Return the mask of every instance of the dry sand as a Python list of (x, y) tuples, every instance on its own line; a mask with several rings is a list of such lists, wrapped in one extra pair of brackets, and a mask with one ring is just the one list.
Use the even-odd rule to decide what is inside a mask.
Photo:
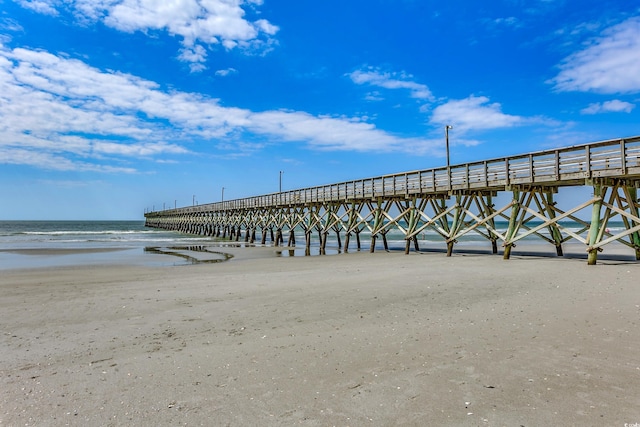
[(604, 260), (589, 268), (584, 260), (516, 256), (507, 262), (496, 256), (457, 253), (449, 259), (442, 254), (364, 253), (323, 257), (273, 258), (268, 250), (228, 248), (244, 255), (223, 263), (174, 267), (88, 266), (1, 272), (0, 425), (107, 425), (358, 426), (620, 426), (640, 422), (640, 263)]

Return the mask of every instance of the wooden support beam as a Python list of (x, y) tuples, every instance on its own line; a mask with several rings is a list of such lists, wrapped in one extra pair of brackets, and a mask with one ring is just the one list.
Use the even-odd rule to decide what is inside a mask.
[[(636, 225), (640, 224), (639, 206), (639, 202), (637, 193), (637, 189), (634, 187), (625, 186), (624, 189), (627, 201), (629, 212), (633, 217), (637, 218)], [(635, 248), (635, 252), (636, 260), (640, 260), (640, 232), (636, 231), (630, 235), (630, 242)], [(625, 225), (627, 229), (631, 229), (633, 223), (624, 217), (625, 219)]]
[[(549, 227), (549, 231), (552, 238), (555, 244), (556, 248), (556, 252), (558, 256), (563, 256), (562, 241), (562, 236), (556, 222), (553, 222)], [(553, 192), (547, 192), (544, 199), (543, 199), (546, 212), (550, 220), (555, 220), (555, 211), (552, 207), (556, 204), (553, 199)]]
[(460, 194), (456, 194), (456, 202), (453, 217), (452, 223), (449, 229), (449, 235), (446, 242), (447, 244), (447, 249), (446, 256), (448, 257), (452, 256), (452, 253), (455, 240), (453, 236), (457, 230), (459, 225), (461, 205), (461, 198)]
[(597, 261), (597, 257), (598, 249), (593, 247), (597, 242), (600, 228), (600, 219), (602, 202), (603, 192), (603, 188), (601, 184), (596, 184), (594, 187), (594, 196), (595, 200), (592, 206), (592, 210), (591, 223), (588, 236), (588, 265), (595, 265)]
[(515, 235), (517, 231), (517, 219), (519, 215), (520, 211), (520, 192), (517, 190), (513, 190), (513, 199), (511, 205), (511, 213), (508, 228), (506, 234), (505, 251), (504, 249), (503, 259), (508, 260), (510, 257), (511, 251), (513, 244), (511, 240)]

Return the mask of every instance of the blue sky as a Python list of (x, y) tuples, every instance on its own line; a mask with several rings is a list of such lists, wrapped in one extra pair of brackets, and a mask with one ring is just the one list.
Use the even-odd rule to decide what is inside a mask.
[(223, 187), (225, 200), (277, 192), (281, 170), (283, 190), (445, 165), (444, 125), (450, 124), (451, 164), (640, 134), (640, 3), (636, 0), (495, 0), (491, 2), (410, 0), (294, 0), (0, 0), (0, 219), (141, 219), (145, 210), (220, 201)]

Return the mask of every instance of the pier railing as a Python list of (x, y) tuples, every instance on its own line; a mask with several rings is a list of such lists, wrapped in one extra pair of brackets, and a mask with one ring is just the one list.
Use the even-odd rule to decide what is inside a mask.
[[(584, 184), (585, 179), (609, 177), (640, 177), (640, 136), (610, 140), (513, 156), (436, 168), (380, 176), (239, 199), (160, 211), (163, 215), (173, 212), (189, 213), (261, 208), (286, 205), (304, 205), (308, 204), (395, 197), (408, 197), (421, 194), (445, 194), (454, 190), (474, 190), (497, 191), (516, 185), (545, 185), (557, 187)], [(153, 216), (153, 212), (146, 214)]]

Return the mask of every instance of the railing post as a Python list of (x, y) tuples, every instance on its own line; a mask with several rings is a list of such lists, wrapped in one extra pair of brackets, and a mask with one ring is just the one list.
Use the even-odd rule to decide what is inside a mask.
[(435, 169), (433, 169), (431, 170), (432, 174), (432, 191), (434, 191), (435, 192), (437, 187), (436, 182), (436, 178)]
[(505, 160), (505, 182), (506, 186), (509, 186), (510, 184), (510, 175), (509, 164), (509, 160), (507, 157)]
[(469, 169), (469, 165), (468, 162), (465, 166), (466, 178), (466, 188), (469, 189), (470, 187), (470, 182)]
[(484, 181), (485, 187), (488, 187), (488, 165), (487, 161), (484, 161), (483, 163), (484, 169), (483, 167), (484, 173)]
[(621, 171), (623, 175), (626, 175), (626, 142), (623, 138), (620, 142), (621, 162)]

